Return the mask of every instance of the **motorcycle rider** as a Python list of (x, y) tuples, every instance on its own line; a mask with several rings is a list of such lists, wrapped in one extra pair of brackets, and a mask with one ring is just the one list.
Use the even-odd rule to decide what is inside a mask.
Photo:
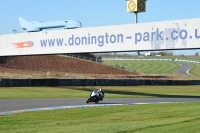
[(100, 97), (103, 98), (104, 94), (104, 92), (102, 88), (101, 87), (98, 91)]
[(93, 102), (98, 103), (99, 101), (103, 101), (104, 96), (104, 92), (102, 88), (101, 88), (98, 90), (94, 89), (90, 94), (90, 99), (89, 97), (87, 101), (86, 102), (86, 103)]

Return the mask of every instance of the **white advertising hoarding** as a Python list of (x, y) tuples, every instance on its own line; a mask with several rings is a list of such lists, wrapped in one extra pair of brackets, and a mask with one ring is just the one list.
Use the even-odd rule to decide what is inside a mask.
[(200, 18), (197, 19), (179, 20), (147, 23), (143, 23), (123, 25), (109, 26), (100, 27), (84, 28), (63, 30), (43, 31), (39, 32), (23, 33), (3, 35), (0, 35), (0, 56), (19, 55), (51, 54), (68, 53), (74, 53), (113, 52), (122, 51), (120, 52), (131, 51), (139, 51), (162, 50), (189, 49), (200, 49)]

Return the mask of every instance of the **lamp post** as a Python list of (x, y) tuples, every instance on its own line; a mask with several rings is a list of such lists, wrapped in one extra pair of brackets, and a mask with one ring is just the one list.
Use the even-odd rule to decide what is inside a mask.
[(135, 15), (135, 23), (138, 23), (138, 13), (145, 12), (146, 12), (146, 0), (126, 0), (127, 2), (127, 12), (134, 13)]
[(138, 12), (135, 12), (135, 23), (138, 23)]

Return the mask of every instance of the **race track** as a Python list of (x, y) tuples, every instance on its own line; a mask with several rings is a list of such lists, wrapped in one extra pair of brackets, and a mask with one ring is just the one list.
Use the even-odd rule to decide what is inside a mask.
[(189, 71), (193, 66), (191, 64), (183, 62), (177, 62), (179, 65), (181, 67), (175, 70), (174, 71), (175, 74), (180, 74), (187, 75), (191, 75), (189, 72)]
[(62, 109), (66, 108), (83, 107), (83, 106), (86, 107), (87, 105), (92, 106), (92, 105), (97, 106), (103, 106), (116, 104), (150, 104), (174, 102), (192, 102), (196, 101), (200, 102), (200, 99), (198, 98), (106, 98), (102, 101), (101, 101), (97, 104), (92, 103), (86, 104), (86, 98), (79, 98), (81, 99), (73, 98), (67, 98), (65, 99), (0, 99), (0, 115), (10, 114), (15, 113), (30, 111), (45, 110)]
[[(30, 111), (45, 110), (61, 109), (70, 108), (82, 107), (93, 106), (101, 106), (114, 105), (133, 104), (153, 104), (160, 103), (187, 102), (192, 102), (196, 101), (200, 102), (200, 98), (105, 98), (104, 101), (101, 101), (97, 104), (92, 103), (86, 104), (86, 102), (87, 98), (62, 98), (60, 99), (0, 99), (0, 115), (3, 115), (15, 113)], [(182, 62), (177, 62), (181, 67), (178, 69), (174, 71), (174, 73), (179, 74), (190, 75), (188, 71), (193, 67), (191, 66), (193, 65)]]

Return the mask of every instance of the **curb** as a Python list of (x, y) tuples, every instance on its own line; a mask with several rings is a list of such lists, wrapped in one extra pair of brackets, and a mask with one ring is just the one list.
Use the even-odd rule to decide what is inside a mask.
[(51, 107), (39, 108), (35, 108), (22, 110), (10, 111), (4, 112), (0, 112), (0, 116), (13, 114), (27, 112), (40, 111), (51, 110), (66, 109), (81, 108), (96, 107), (114, 106), (118, 106), (131, 105), (140, 105), (155, 104), (160, 104), (175, 103), (184, 103), (182, 102), (152, 102), (148, 103), (136, 103), (120, 104), (96, 104), (88, 105), (90, 104), (86, 105), (81, 105), (65, 106), (55, 106)]

